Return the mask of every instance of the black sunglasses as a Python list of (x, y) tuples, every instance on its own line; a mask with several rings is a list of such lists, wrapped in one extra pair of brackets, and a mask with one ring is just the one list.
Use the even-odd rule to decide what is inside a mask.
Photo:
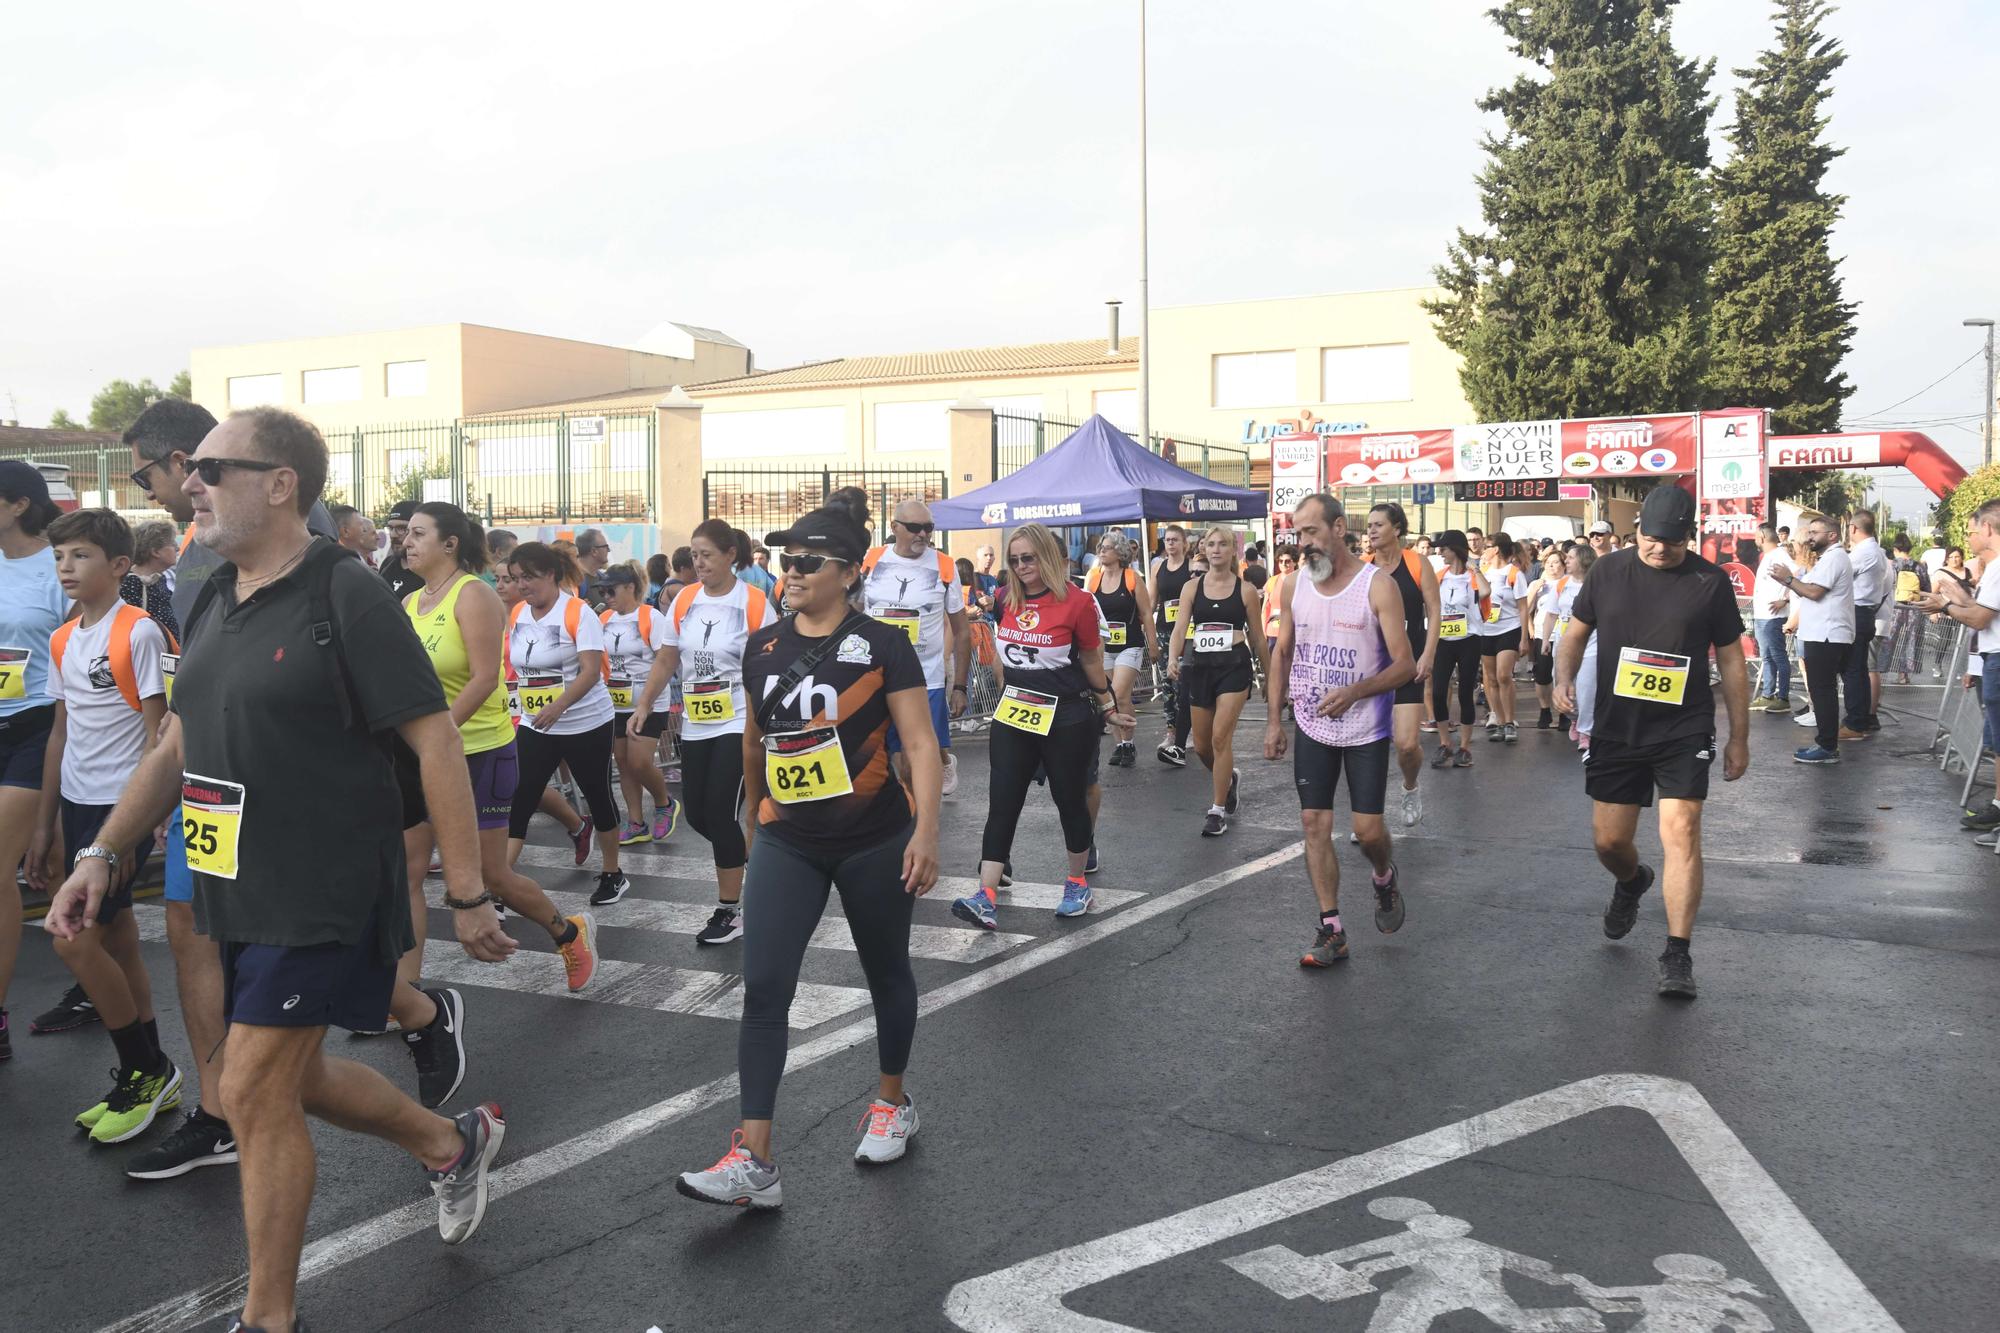
[(189, 460), (191, 471), (199, 476), (204, 486), (215, 486), (221, 483), (225, 470), (230, 469), (258, 472), (268, 472), (284, 469), (287, 465), (268, 461), (225, 457), (208, 457)]
[(934, 522), (911, 523), (899, 520), (891, 520), (897, 525), (914, 534), (928, 534), (934, 532), (936, 526)]
[(1038, 557), (1032, 553), (1010, 554), (1007, 562), (1012, 566), (1018, 567), (1038, 563)]
[(806, 576), (817, 574), (829, 562), (843, 565), (852, 563), (842, 558), (816, 554), (793, 555), (785, 553), (779, 555), (781, 570), (788, 574), (795, 573)]
[(150, 492), (152, 488), (148, 478), (151, 471), (155, 468), (161, 466), (167, 459), (151, 460), (135, 471), (128, 473), (128, 479), (137, 487), (143, 491)]

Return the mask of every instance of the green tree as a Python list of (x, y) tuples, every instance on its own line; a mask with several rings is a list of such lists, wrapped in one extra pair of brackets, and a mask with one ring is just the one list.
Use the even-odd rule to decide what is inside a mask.
[(162, 390), (148, 377), (135, 382), (120, 378), (108, 382), (93, 396), (89, 414), (90, 429), (120, 434), (133, 423), (149, 403), (164, 396)]
[(1971, 473), (1948, 493), (1938, 505), (1937, 521), (1947, 546), (1964, 546), (1971, 515), (1989, 500), (2000, 499), (2000, 464), (1991, 464)]
[(1461, 381), (1467, 398), (1483, 419), (1502, 420), (1684, 410), (1698, 405), (1706, 377), (1711, 206), (1706, 179), (1713, 62), (1683, 62), (1672, 47), (1671, 16), (1677, 0), (1514, 0), (1488, 14), (1535, 72), (1488, 93), (1479, 106), (1502, 117), (1504, 129), (1484, 142), (1488, 160), (1478, 179), (1485, 230), (1461, 231), (1436, 274), (1447, 295), (1429, 306), (1443, 341), (1462, 355)]
[(167, 393), (171, 396), (185, 400), (192, 401), (191, 378), (190, 373), (186, 368), (175, 375), (168, 386)]
[(63, 408), (59, 407), (52, 413), (47, 428), (54, 430), (80, 430), (84, 429), (83, 423), (77, 421)]

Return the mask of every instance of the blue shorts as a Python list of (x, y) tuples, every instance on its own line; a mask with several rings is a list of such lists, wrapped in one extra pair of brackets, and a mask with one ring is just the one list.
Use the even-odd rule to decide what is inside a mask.
[(186, 861), (181, 811), (177, 806), (168, 821), (168, 833), (163, 856), (164, 886), (164, 900), (169, 902), (192, 903), (194, 890), (194, 876)]
[(353, 1031), (378, 1031), (384, 1026), (396, 983), (396, 961), (380, 962), (377, 923), (372, 917), (356, 945), (331, 944), (297, 947), (232, 943), (220, 944), (225, 986), (225, 1017), (227, 1022), (270, 1027), (341, 1027)]
[(37, 791), (41, 790), (44, 754), (54, 718), (54, 705), (50, 704), (21, 710), (0, 718), (0, 786), (14, 787)]
[[(950, 731), (947, 704), (948, 691), (944, 688), (926, 690), (934, 729), (941, 750), (950, 750)], [(900, 752), (902, 747), (896, 728), (892, 721), (888, 731), (887, 750), (892, 755)]]
[[(59, 818), (65, 848), (73, 858), (75, 851), (93, 843), (113, 808), (109, 805), (84, 805), (64, 799), (59, 799)], [(132, 885), (142, 873), (155, 845), (154, 835), (148, 831), (134, 848), (114, 848), (123, 863), (130, 863), (131, 869), (123, 887), (108, 893), (102, 901), (96, 918), (99, 924), (108, 924), (122, 911), (132, 907)]]

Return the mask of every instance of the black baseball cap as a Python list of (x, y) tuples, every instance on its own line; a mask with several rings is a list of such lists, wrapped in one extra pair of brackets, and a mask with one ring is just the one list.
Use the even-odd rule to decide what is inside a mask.
[(408, 522), (414, 517), (419, 507), (418, 502), (411, 500), (406, 500), (396, 504), (389, 510), (385, 521), (397, 521)]
[(0, 494), (14, 500), (24, 499), (42, 506), (49, 506), (53, 503), (44, 477), (39, 468), (27, 462), (16, 459), (0, 460)]
[(1692, 539), (1695, 529), (1696, 507), (1693, 497), (1677, 485), (1668, 484), (1659, 486), (1649, 493), (1642, 508), (1638, 529), (1642, 535), (1661, 541), (1682, 542)]
[(788, 529), (767, 533), (764, 543), (774, 551), (793, 546), (803, 547), (809, 552), (855, 563), (862, 559), (866, 546), (865, 536), (846, 513), (822, 507), (804, 515)]

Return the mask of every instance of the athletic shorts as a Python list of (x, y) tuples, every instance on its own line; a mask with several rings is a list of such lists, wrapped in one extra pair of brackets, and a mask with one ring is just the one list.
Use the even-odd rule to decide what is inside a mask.
[(1497, 657), (1502, 651), (1518, 652), (1520, 643), (1518, 628), (1503, 633), (1480, 636), (1480, 656), (1485, 657)]
[[(476, 826), (481, 831), (507, 828), (519, 780), (518, 743), (510, 740), (505, 745), (465, 756), (474, 803)], [(412, 772), (400, 781), (404, 802), (403, 827), (406, 832), (429, 821), (419, 775)]]
[[(635, 734), (645, 738), (657, 738), (665, 734), (670, 712), (666, 711), (652, 711)], [(629, 720), (634, 714), (628, 712), (614, 714), (613, 737), (621, 740), (634, 734), (629, 729)]]
[(221, 943), (226, 1022), (271, 1027), (341, 1027), (353, 1031), (380, 1031), (388, 1013), (396, 981), (396, 962), (379, 960), (376, 922), (371, 917), (359, 943), (296, 947), (233, 943)]
[(1653, 804), (1656, 789), (1659, 798), (1704, 801), (1708, 795), (1709, 773), (1715, 750), (1714, 737), (1683, 739), (1650, 746), (1629, 746), (1606, 736), (1593, 736), (1585, 756), (1586, 794), (1594, 801), (1607, 804), (1646, 807)]
[[(949, 716), (947, 706), (948, 690), (944, 688), (926, 690), (933, 726), (940, 748), (944, 750), (950, 750), (950, 739)], [(890, 754), (901, 753), (902, 747), (895, 724), (891, 722), (888, 730), (887, 749)]]
[(1145, 648), (1141, 645), (1128, 647), (1113, 653), (1107, 651), (1105, 663), (1107, 671), (1118, 668), (1127, 668), (1137, 671), (1143, 670), (1145, 658)]
[(1344, 770), (1348, 784), (1350, 810), (1355, 814), (1381, 815), (1385, 809), (1391, 744), (1389, 736), (1356, 746), (1330, 747), (1300, 730), (1295, 732), (1293, 753), (1295, 781), (1302, 811), (1331, 810), (1339, 780)]
[(1422, 705), (1427, 697), (1429, 687), (1427, 682), (1420, 681), (1413, 679), (1395, 688), (1393, 700), (1394, 705)]
[(1184, 662), (1180, 674), (1179, 688), (1186, 693), (1191, 708), (1214, 709), (1219, 698), (1228, 694), (1249, 692), (1253, 684), (1252, 664), (1246, 651), (1242, 656), (1212, 665), (1196, 662)]
[(0, 719), (0, 786), (13, 787), (41, 791), (44, 755), (55, 712), (53, 704), (22, 710)]
[[(66, 854), (73, 859), (76, 851), (92, 843), (114, 807), (110, 805), (82, 805), (62, 798), (59, 802), (60, 825)], [(122, 911), (132, 906), (132, 888), (154, 849), (155, 836), (149, 831), (141, 839), (137, 847), (131, 849), (117, 848), (121, 861), (131, 863), (124, 887), (107, 894), (97, 914), (98, 924), (108, 924)]]
[(1540, 641), (1536, 641), (1537, 651), (1533, 662), (1532, 671), (1533, 682), (1539, 686), (1553, 685), (1553, 654), (1541, 645)]
[(177, 806), (169, 817), (166, 842), (163, 856), (164, 898), (166, 902), (192, 903), (194, 894), (194, 875), (186, 860), (181, 810)]

